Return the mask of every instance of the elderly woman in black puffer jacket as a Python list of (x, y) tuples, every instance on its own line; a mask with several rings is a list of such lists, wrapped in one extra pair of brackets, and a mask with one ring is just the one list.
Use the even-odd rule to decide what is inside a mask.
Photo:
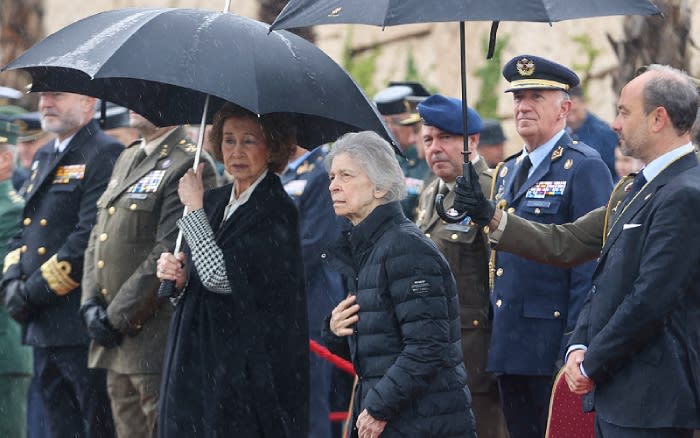
[(349, 296), (337, 306), (326, 320), (324, 339), (329, 348), (336, 353), (351, 358), (359, 379), (353, 405), (352, 436), (361, 438), (418, 437), (475, 437), (475, 426), (461, 349), (459, 309), (455, 282), (447, 262), (435, 247), (403, 213), (399, 202), (406, 194), (404, 178), (390, 145), (373, 132), (362, 132), (343, 135), (334, 145), (326, 160), (331, 180), (330, 189), (335, 213), (348, 219), (353, 226), (322, 257), (343, 276)]

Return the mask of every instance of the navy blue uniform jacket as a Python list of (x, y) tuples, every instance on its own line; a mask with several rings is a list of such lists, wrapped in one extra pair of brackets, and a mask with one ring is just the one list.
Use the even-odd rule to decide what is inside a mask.
[(696, 156), (691, 152), (670, 165), (637, 194), (611, 226), (593, 277), (593, 282), (570, 342), (588, 346), (583, 363), (585, 371), (596, 382), (595, 390), (584, 398), (584, 408), (596, 410), (598, 417), (618, 426), (649, 428), (671, 427), (693, 429), (700, 428), (700, 273), (700, 170)]
[[(117, 140), (104, 134), (94, 119), (78, 131), (63, 151), (55, 157), (53, 140), (40, 148), (34, 158), (32, 172), (23, 189), (26, 203), (23, 214), (23, 229), (10, 241), (9, 251), (19, 250), (21, 255), (18, 263), (9, 267), (3, 279), (25, 278), (28, 295), (41, 298), (30, 303), (38, 309), (24, 328), (24, 344), (41, 347), (87, 345), (88, 337), (78, 312), (81, 296), (80, 282), (82, 278), (83, 258), (91, 230), (96, 220), (97, 207), (96, 202), (106, 188), (114, 165), (123, 147)], [(62, 280), (63, 289), (55, 291), (47, 281), (46, 274), (42, 273), (41, 266), (55, 255), (60, 273), (53, 271), (49, 278)], [(64, 290), (66, 284), (79, 284), (69, 290)]]
[[(516, 375), (553, 375), (556, 361), (562, 358), (568, 336), (574, 328), (578, 314), (590, 285), (590, 280), (595, 264), (591, 262), (569, 269), (562, 269), (531, 261), (509, 253), (498, 252), (491, 267), (493, 283), (491, 298), (494, 314), (493, 327), (487, 371)], [(515, 159), (508, 160), (496, 172), (497, 202), (510, 213), (535, 222), (560, 224), (571, 222), (590, 211), (606, 204), (612, 189), (612, 181), (610, 173), (597, 152), (582, 143), (573, 142), (565, 133), (559, 140), (548, 157), (535, 169), (516, 194), (512, 192), (513, 181), (521, 162)]]

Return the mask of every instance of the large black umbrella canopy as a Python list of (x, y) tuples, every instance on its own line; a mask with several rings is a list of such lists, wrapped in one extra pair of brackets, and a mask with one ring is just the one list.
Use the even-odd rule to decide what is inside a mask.
[(381, 26), (434, 22), (475, 21), (508, 21), (551, 22), (590, 17), (622, 15), (649, 15), (658, 14), (659, 10), (648, 0), (444, 0), (436, 1), (414, 0), (291, 0), (270, 27), (274, 29), (285, 29), (322, 24), (367, 24)]
[(317, 47), (300, 37), (285, 31), (270, 32), (266, 24), (229, 13), (190, 9), (146, 9), (132, 8), (103, 12), (73, 23), (44, 39), (8, 65), (4, 69), (24, 69), (32, 75), (32, 91), (69, 91), (98, 97), (132, 109), (159, 126), (201, 121), (205, 95), (211, 96), (207, 119), (227, 100), (258, 114), (281, 112), (296, 113), (298, 120), (300, 146), (311, 147), (334, 140), (345, 132), (372, 130), (394, 142), (377, 111), (347, 72)]
[[(435, 22), (460, 22), (460, 41), (462, 112), (463, 131), (468, 133), (467, 120), (467, 91), (466, 86), (465, 21), (493, 21), (489, 52), (493, 47), (499, 21), (553, 22), (580, 18), (622, 15), (652, 15), (661, 13), (649, 0), (443, 0), (437, 1), (415, 0), (290, 0), (272, 24), (269, 29), (285, 29), (323, 24), (367, 24), (381, 26)], [(443, 196), (437, 194), (435, 206), (440, 216), (447, 222), (461, 222), (467, 215), (452, 211), (450, 215), (445, 213), (442, 202)], [(468, 137), (464, 135), (464, 161), (463, 176), (468, 179), (471, 163), (468, 159)]]

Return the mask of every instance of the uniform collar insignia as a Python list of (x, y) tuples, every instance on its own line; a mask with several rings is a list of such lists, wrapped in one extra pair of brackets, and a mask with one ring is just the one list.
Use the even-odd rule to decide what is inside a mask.
[(551, 161), (554, 161), (560, 158), (563, 154), (564, 150), (562, 146), (558, 146), (552, 153), (551, 157)]

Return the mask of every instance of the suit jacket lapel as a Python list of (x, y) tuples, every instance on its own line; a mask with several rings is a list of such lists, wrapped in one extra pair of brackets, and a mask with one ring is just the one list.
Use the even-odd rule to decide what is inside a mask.
[(680, 173), (699, 164), (693, 152), (684, 156), (672, 163), (643, 188), (635, 196), (618, 216), (611, 227), (603, 248), (602, 247), (601, 256), (606, 254), (624, 229), (624, 225), (631, 219), (653, 198), (655, 193), (662, 187), (666, 185), (671, 179)]

